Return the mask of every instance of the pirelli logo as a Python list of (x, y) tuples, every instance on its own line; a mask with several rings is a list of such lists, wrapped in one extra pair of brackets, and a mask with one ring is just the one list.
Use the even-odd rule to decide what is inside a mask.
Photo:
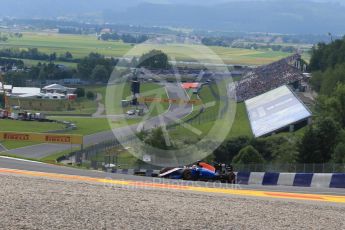
[(30, 140), (30, 136), (27, 134), (18, 134), (6, 133), (4, 135), (3, 134), (4, 140), (17, 141), (15, 140), (22, 141), (28, 141)]
[(83, 136), (79, 135), (74, 135), (54, 134), (32, 133), (7, 132), (0, 132), (0, 141), (27, 141), (40, 143), (44, 143), (65, 144), (78, 144), (82, 145), (83, 143)]
[(51, 142), (56, 143), (54, 142), (61, 143), (71, 143), (71, 137), (67, 136), (46, 136), (45, 138), (46, 142)]

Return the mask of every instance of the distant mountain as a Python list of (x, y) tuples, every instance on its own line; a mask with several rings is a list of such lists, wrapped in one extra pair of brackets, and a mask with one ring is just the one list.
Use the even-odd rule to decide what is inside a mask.
[(135, 6), (143, 2), (143, 0), (132, 0), (128, 1), (118, 0), (54, 0), (0, 0), (1, 11), (0, 12), (0, 16), (19, 17), (25, 18), (32, 17), (49, 18), (53, 17), (66, 16), (72, 16), (92, 14), (99, 13), (105, 10), (119, 11), (123, 11), (129, 7)]
[(139, 23), (146, 25), (174, 26), (179, 27), (189, 27), (203, 29), (237, 31), (291, 33), (298, 33), (307, 34), (311, 33), (320, 34), (331, 32), (335, 34), (345, 34), (345, 6), (335, 3), (321, 3), (299, 0), (292, 0), (288, 1), (284, 0), (276, 1), (238, 1), (210, 6), (199, 6), (152, 4), (141, 4), (137, 6), (129, 8), (124, 14), (103, 15), (107, 21), (115, 21), (121, 23), (130, 23), (134, 24)]
[(93, 21), (151, 26), (165, 26), (186, 27), (198, 29), (233, 31), (258, 32), (296, 33), (311, 34), (309, 33), (322, 34), (330, 32), (334, 34), (345, 34), (345, 5), (343, 0), (214, 0), (210, 1), (194, 0), (133, 0), (129, 1), (121, 0), (10, 0), (0, 0), (1, 8), (0, 17), (6, 16), (24, 18), (52, 18), (63, 17)]

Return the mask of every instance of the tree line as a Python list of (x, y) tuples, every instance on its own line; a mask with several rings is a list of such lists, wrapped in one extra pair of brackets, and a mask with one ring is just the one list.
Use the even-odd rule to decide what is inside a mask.
[(313, 72), (312, 85), (315, 90), (320, 93), (326, 95), (331, 95), (336, 87), (338, 83), (345, 83), (344, 72), (345, 74), (345, 37), (337, 40), (329, 44), (324, 43), (320, 43), (312, 48), (312, 56), (310, 62), (310, 67)]
[(68, 51), (58, 56), (55, 52), (50, 54), (45, 53), (41, 52), (36, 48), (21, 49), (13, 48), (6, 48), (4, 49), (0, 49), (0, 56), (3, 57), (21, 59), (29, 59), (43, 61), (47, 61), (51, 62), (55, 61), (72, 62), (78, 62), (81, 60), (79, 59), (74, 59), (72, 54)]
[[(6, 73), (5, 78), (6, 82), (15, 86), (25, 86), (26, 81), (38, 81), (43, 82), (47, 80), (57, 80), (69, 78), (79, 78), (86, 81), (93, 82), (99, 82), (106, 83), (110, 77), (114, 67), (119, 60), (111, 58), (106, 58), (102, 55), (97, 53), (91, 53), (86, 57), (80, 60), (76, 69), (66, 67), (62, 65), (55, 64), (54, 62), (44, 63), (39, 62), (37, 65), (32, 66), (25, 71), (15, 72), (10, 71)], [(0, 58), (0, 64), (3, 63), (19, 65), (24, 66), (24, 64), (21, 60), (7, 59)]]
[(145, 35), (135, 35), (127, 34), (109, 33), (104, 33), (99, 36), (99, 40), (106, 41), (114, 41), (121, 40), (125, 43), (131, 43), (135, 44), (142, 43), (148, 40), (149, 38), (149, 36)]
[(37, 65), (33, 66), (25, 71), (8, 71), (4, 76), (6, 84), (10, 84), (16, 87), (22, 87), (26, 86), (26, 81), (36, 81), (43, 82), (47, 80), (57, 80), (67, 78), (72, 78), (76, 76), (76, 71), (72, 69), (63, 68), (59, 65), (52, 63), (38, 63)]
[(266, 49), (266, 50), (270, 49), (274, 51), (278, 51), (292, 53), (296, 51), (296, 48), (292, 46), (280, 45), (271, 44), (267, 43), (268, 44), (262, 44), (254, 42), (234, 42), (239, 38), (235, 37), (225, 37), (221, 36), (223, 37), (205, 37), (201, 40), (203, 45), (210, 46), (218, 46), (235, 48), (252, 49)]
[(23, 68), (24, 66), (24, 62), (21, 60), (5, 58), (0, 57), (0, 66), (2, 66), (4, 71), (5, 70), (11, 68), (13, 67), (11, 66), (15, 66), (19, 68)]
[(207, 46), (216, 46), (231, 47), (233, 43), (237, 38), (233, 37), (205, 37), (201, 39), (202, 43), (203, 44)]
[(97, 53), (90, 53), (88, 56), (81, 59), (77, 66), (77, 76), (81, 78), (82, 79), (91, 81), (96, 82), (101, 82), (106, 83), (109, 79), (112, 72), (114, 68), (118, 62), (118, 59), (110, 58), (106, 58), (102, 55)]
[[(69, 78), (79, 78), (91, 83), (94, 82), (107, 83), (115, 67), (119, 61), (118, 59), (108, 58), (98, 53), (90, 53), (89, 55), (79, 60), (76, 68), (69, 68), (63, 65), (56, 64), (52, 61), (45, 63), (40, 62), (36, 65), (32, 66), (24, 71), (17, 72), (7, 71), (5, 78), (7, 83), (16, 86), (25, 86), (27, 80), (43, 82), (47, 80), (57, 80)], [(131, 67), (144, 67), (150, 69), (165, 69), (170, 68), (169, 59), (167, 55), (161, 51), (157, 50), (153, 50), (144, 54), (139, 58), (133, 58), (133, 60), (122, 65), (128, 68)], [(25, 67), (23, 61), (15, 59), (5, 58), (0, 58), (0, 65), (12, 67), (12, 65), (16, 65), (18, 67)], [(32, 51), (30, 48), (30, 54), (38, 54), (47, 55), (36, 50)], [(63, 57), (67, 59), (73, 58), (72, 54), (68, 52)]]

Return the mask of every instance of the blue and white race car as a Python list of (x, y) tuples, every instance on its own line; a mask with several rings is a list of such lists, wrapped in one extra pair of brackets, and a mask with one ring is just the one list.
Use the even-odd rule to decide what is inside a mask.
[(165, 168), (160, 171), (159, 177), (173, 179), (193, 180), (196, 181), (198, 180), (203, 181), (219, 181), (223, 183), (236, 183), (236, 176), (233, 171), (232, 166), (227, 166), (229, 165), (215, 163), (213, 166), (207, 163), (199, 161), (191, 166), (186, 166), (182, 168)]

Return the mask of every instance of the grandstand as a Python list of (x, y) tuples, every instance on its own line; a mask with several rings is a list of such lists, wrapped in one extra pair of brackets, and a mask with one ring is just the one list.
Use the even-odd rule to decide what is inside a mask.
[(233, 83), (236, 90), (236, 101), (241, 102), (257, 96), (284, 85), (294, 84), (300, 82), (306, 78), (301, 69), (300, 61), (301, 57), (298, 53), (289, 57), (285, 58), (273, 63), (255, 68), (246, 72), (243, 77), (239, 82)]
[(297, 128), (310, 123), (312, 114), (308, 109), (295, 95), (288, 86), (282, 86), (276, 89), (275, 89), (253, 98), (245, 101), (245, 103), (252, 130), (255, 137), (259, 137), (269, 135), (281, 131), (293, 131)]

